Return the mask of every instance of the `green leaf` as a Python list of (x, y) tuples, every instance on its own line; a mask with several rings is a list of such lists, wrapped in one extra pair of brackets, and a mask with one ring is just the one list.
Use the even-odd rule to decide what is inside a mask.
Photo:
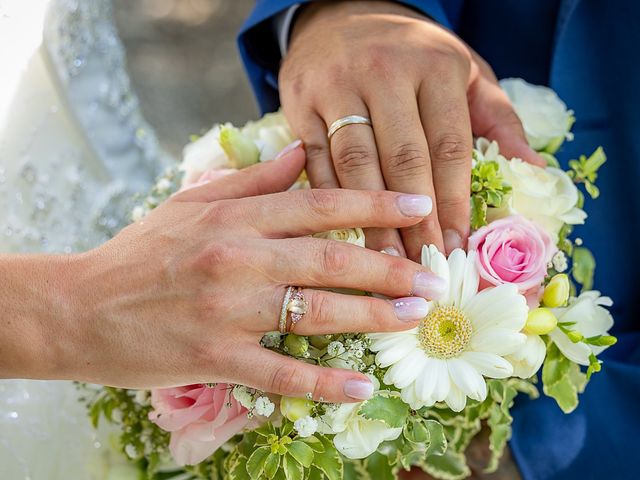
[(429, 445), (425, 453), (425, 457), (437, 456), (441, 456), (447, 451), (447, 441), (442, 424), (434, 420), (425, 420), (425, 426), (429, 434)]
[(539, 152), (539, 155), (543, 157), (547, 163), (547, 167), (548, 166), (560, 169), (560, 164), (555, 156), (547, 152), (542, 151), (544, 152)]
[(378, 480), (395, 480), (396, 476), (395, 476), (392, 468), (389, 464), (388, 457), (378, 452), (375, 452), (364, 460), (364, 465), (366, 470), (373, 479)]
[(256, 480), (260, 479), (263, 472), (265, 468), (265, 464), (267, 459), (271, 453), (269, 447), (260, 447), (254, 451), (247, 461), (246, 465), (246, 469), (248, 473), (252, 480)]
[(443, 480), (461, 480), (471, 475), (471, 471), (467, 465), (465, 456), (461, 453), (458, 453), (448, 450), (443, 454), (445, 455), (428, 457), (425, 462), (421, 465), (424, 471), (437, 478)]
[(89, 415), (93, 428), (97, 428), (99, 424), (99, 420), (101, 415), (102, 409), (102, 398), (97, 398), (91, 406), (89, 413)]
[(285, 455), (283, 458), (283, 467), (286, 479), (287, 480), (302, 480), (304, 475), (304, 468), (296, 459), (289, 455)]
[(489, 446), (491, 453), (489, 463), (485, 469), (485, 472), (495, 472), (498, 468), (500, 459), (502, 456), (508, 440), (510, 439), (512, 430), (511, 428), (512, 418), (510, 415), (505, 415), (500, 405), (494, 404), (491, 410), (491, 414), (487, 422), (491, 431), (489, 437)]
[(403, 434), (406, 439), (411, 442), (418, 443), (425, 443), (429, 441), (429, 433), (422, 419), (414, 417), (410, 417), (409, 421), (405, 425), (403, 430)]
[(554, 398), (564, 413), (570, 413), (578, 406), (578, 394), (582, 392), (587, 382), (586, 375), (580, 371), (580, 367), (576, 364), (565, 357), (560, 351), (555, 344), (551, 343), (548, 348), (542, 371), (543, 391), (548, 396)]
[(270, 453), (265, 462), (264, 467), (264, 472), (268, 479), (273, 479), (280, 465), (280, 455), (276, 454)]
[(320, 470), (330, 480), (341, 480), (343, 477), (343, 462), (332, 441), (323, 435), (319, 435), (319, 438), (326, 450), (322, 453), (316, 453), (314, 457), (314, 466)]
[(325, 450), (323, 443), (315, 436), (305, 437), (299, 440), (301, 441), (308, 445), (314, 452), (323, 453)]
[(287, 446), (288, 452), (294, 458), (305, 467), (310, 467), (313, 461), (314, 457), (314, 452), (312, 448), (307, 444), (301, 441), (297, 440)]
[(251, 480), (251, 476), (249, 474), (247, 470), (247, 457), (240, 456), (237, 461), (232, 467), (229, 471), (228, 476), (229, 474), (229, 480)]
[(589, 250), (584, 247), (574, 247), (572, 259), (573, 263), (573, 267), (572, 274), (575, 280), (582, 285), (582, 290), (590, 290), (593, 285), (593, 280), (596, 264), (595, 259)]
[(487, 214), (487, 203), (481, 196), (476, 194), (471, 196), (471, 227), (475, 230), (487, 224), (486, 216)]
[(358, 410), (358, 414), (369, 420), (376, 420), (384, 422), (389, 428), (399, 428), (404, 426), (409, 412), (409, 407), (400, 397), (396, 392), (379, 392), (369, 399), (362, 403)]

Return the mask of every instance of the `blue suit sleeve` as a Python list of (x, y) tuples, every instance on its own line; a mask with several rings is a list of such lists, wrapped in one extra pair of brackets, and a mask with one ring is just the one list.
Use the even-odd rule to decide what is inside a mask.
[[(273, 26), (273, 18), (295, 4), (308, 3), (310, 0), (257, 0), (255, 7), (243, 26), (238, 37), (238, 45), (243, 62), (258, 102), (263, 113), (277, 110), (280, 106), (278, 91), (277, 80), (281, 56), (277, 38)], [(418, 10), (446, 27), (451, 28), (451, 24), (442, 2), (438, 0), (404, 0), (398, 2)]]

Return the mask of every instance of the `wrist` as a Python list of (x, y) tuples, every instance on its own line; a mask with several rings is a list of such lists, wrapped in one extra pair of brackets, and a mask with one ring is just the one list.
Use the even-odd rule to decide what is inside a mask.
[(349, 16), (374, 15), (394, 15), (423, 20), (429, 19), (425, 15), (396, 1), (382, 0), (348, 0), (328, 1), (324, 0), (308, 3), (301, 5), (293, 21), (290, 36), (290, 43), (293, 44), (297, 37), (306, 30), (310, 25), (321, 24), (330, 31), (331, 25), (338, 19), (343, 19)]
[(74, 351), (71, 345), (74, 330), (73, 321), (73, 293), (70, 283), (73, 265), (77, 256), (35, 255), (0, 256), (0, 276), (3, 286), (0, 292), (0, 323), (3, 338), (0, 342), (0, 376), (8, 378), (57, 379), (66, 378), (64, 368)]

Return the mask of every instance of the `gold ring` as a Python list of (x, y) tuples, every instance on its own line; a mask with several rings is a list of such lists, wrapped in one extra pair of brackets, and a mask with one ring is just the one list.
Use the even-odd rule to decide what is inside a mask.
[(358, 115), (350, 115), (341, 118), (333, 122), (329, 127), (327, 136), (330, 141), (332, 136), (340, 129), (348, 125), (354, 125), (359, 124), (373, 126), (370, 118)]
[[(292, 332), (298, 322), (300, 322), (308, 310), (308, 303), (305, 299), (301, 287), (288, 286), (284, 296), (279, 321), (278, 329), (281, 334)], [(290, 324), (288, 327), (288, 318), (292, 319)]]

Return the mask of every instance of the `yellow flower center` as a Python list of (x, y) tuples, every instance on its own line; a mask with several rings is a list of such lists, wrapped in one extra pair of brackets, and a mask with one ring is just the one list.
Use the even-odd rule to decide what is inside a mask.
[(435, 358), (446, 359), (454, 357), (461, 353), (466, 347), (470, 340), (472, 332), (472, 325), (464, 313), (458, 308), (454, 306), (439, 306), (431, 312), (428, 316), (424, 318), (419, 326), (418, 336), (421, 346), (426, 353)]

